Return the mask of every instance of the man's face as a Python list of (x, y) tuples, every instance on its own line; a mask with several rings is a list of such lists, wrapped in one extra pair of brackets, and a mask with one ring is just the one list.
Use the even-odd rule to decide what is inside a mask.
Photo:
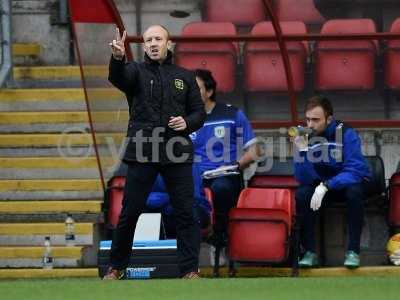
[(198, 77), (196, 77), (196, 79), (198, 86), (200, 90), (201, 97), (203, 102), (205, 103), (207, 99), (207, 92), (205, 86), (204, 81)]
[(312, 129), (314, 130), (316, 135), (321, 135), (324, 131), (332, 119), (332, 116), (326, 117), (323, 108), (319, 106), (318, 106), (306, 111), (306, 117), (307, 127)]
[(210, 98), (213, 92), (211, 89), (211, 91), (207, 91), (204, 81), (201, 78), (197, 77), (196, 76), (196, 80), (199, 87), (201, 96), (203, 103), (208, 103), (206, 102), (211, 101)]
[(144, 43), (144, 50), (149, 57), (153, 60), (158, 62), (162, 61), (166, 58), (168, 49), (171, 43), (168, 39), (168, 35), (164, 28), (157, 26), (152, 26), (147, 29), (143, 35)]

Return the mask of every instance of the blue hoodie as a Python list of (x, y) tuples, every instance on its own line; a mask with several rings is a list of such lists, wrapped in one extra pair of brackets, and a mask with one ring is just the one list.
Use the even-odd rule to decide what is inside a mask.
[(310, 138), (310, 143), (308, 151), (300, 151), (295, 158), (295, 177), (300, 184), (307, 185), (314, 185), (323, 182), (327, 185), (328, 189), (339, 190), (355, 183), (359, 183), (363, 181), (370, 181), (372, 177), (371, 172), (366, 161), (361, 152), (361, 144), (359, 136), (354, 129), (347, 127), (339, 121), (333, 120), (327, 127), (321, 136)]

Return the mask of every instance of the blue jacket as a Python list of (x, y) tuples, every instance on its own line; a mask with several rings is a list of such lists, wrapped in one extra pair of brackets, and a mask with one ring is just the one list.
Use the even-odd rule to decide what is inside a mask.
[(300, 151), (295, 159), (295, 176), (299, 183), (305, 185), (314, 185), (323, 182), (327, 185), (328, 189), (339, 190), (355, 183), (359, 183), (363, 181), (370, 181), (372, 177), (371, 172), (361, 151), (361, 143), (358, 134), (351, 128), (338, 121), (333, 120), (328, 126), (321, 136), (310, 138), (310, 143), (308, 151)]

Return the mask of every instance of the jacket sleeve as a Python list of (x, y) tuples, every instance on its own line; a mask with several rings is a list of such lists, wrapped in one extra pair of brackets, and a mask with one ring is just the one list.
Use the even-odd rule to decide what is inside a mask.
[(308, 159), (307, 155), (308, 151), (299, 151), (297, 157), (295, 155), (294, 160), (294, 165), (295, 177), (297, 181), (301, 184), (307, 185), (311, 185), (318, 181), (322, 181), (320, 177), (315, 170), (313, 164)]
[(117, 88), (126, 94), (129, 94), (129, 91), (135, 86), (135, 82), (137, 77), (137, 72), (136, 63), (125, 63), (125, 59), (119, 60), (114, 59), (111, 55), (109, 66), (109, 73), (108, 80)]
[(187, 127), (184, 132), (185, 134), (189, 134), (197, 130), (203, 126), (206, 116), (206, 114), (203, 101), (202, 101), (199, 88), (195, 79), (194, 74), (190, 73), (190, 80), (189, 85), (190, 89), (186, 101), (186, 115), (184, 118), (186, 122)]
[(371, 178), (371, 174), (368, 166), (362, 154), (361, 149), (361, 144), (360, 139), (356, 132), (352, 129), (348, 129), (345, 133), (343, 140), (343, 168), (340, 173), (326, 181), (329, 189), (337, 190), (343, 188), (352, 184), (361, 182), (365, 179)]

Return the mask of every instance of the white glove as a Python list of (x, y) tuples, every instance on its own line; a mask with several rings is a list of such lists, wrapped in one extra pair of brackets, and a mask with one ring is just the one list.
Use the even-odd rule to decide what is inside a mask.
[(314, 211), (318, 210), (321, 207), (322, 201), (325, 195), (328, 190), (328, 188), (321, 182), (315, 189), (314, 193), (311, 199), (310, 208)]
[(300, 135), (302, 136), (296, 136), (293, 140), (296, 147), (299, 151), (308, 151), (308, 137), (304, 135)]
[(397, 266), (400, 266), (400, 250), (395, 251), (393, 254), (392, 253), (389, 257), (389, 258), (391, 262), (392, 263)]

